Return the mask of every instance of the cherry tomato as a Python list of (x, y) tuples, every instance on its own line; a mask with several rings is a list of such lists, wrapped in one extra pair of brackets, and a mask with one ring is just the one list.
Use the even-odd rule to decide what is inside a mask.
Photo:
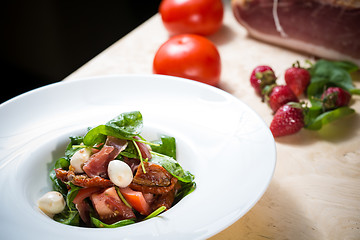
[(214, 33), (222, 26), (223, 14), (224, 11), (222, 1), (220, 0), (163, 0), (160, 5), (159, 9), (162, 19), (163, 23), (166, 28), (172, 35), (186, 33), (191, 33), (203, 35), (209, 35)]
[(205, 83), (213, 86), (217, 85), (220, 79), (221, 67), (221, 62), (219, 53), (215, 45), (209, 40), (199, 35), (191, 34), (183, 34), (172, 37), (162, 45), (159, 48), (154, 58), (153, 65), (153, 73), (183, 77)]

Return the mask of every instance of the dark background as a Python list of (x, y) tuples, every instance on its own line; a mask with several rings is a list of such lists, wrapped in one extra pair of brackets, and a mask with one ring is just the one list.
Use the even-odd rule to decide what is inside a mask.
[(156, 13), (161, 0), (105, 0), (101, 1), (69, 0), (54, 0), (34, 1), (4, 0), (0, 12), (0, 22), (1, 36), (0, 53), (1, 79), (0, 103), (20, 94), (35, 88), (59, 81), (67, 76)]

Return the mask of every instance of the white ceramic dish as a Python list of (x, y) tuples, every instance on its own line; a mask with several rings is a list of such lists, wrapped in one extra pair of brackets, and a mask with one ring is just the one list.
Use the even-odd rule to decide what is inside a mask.
[[(57, 83), (34, 90), (3, 103), (0, 108), (0, 239), (108, 239), (202, 239), (207, 238), (226, 228), (249, 211), (264, 193), (272, 177), (276, 161), (275, 143), (269, 129), (256, 113), (238, 99), (223, 91), (201, 83), (174, 77), (154, 75), (123, 75), (91, 78), (74, 81)], [(160, 134), (167, 134), (175, 137), (177, 141), (178, 160), (184, 168), (192, 172), (196, 176), (197, 189), (172, 208), (158, 217), (139, 223), (115, 229), (92, 229), (68, 226), (54, 221), (40, 212), (36, 205), (37, 199), (51, 188), (48, 172), (54, 160), (63, 155), (69, 136), (83, 134), (87, 127), (102, 124), (123, 112), (140, 109), (144, 119), (144, 130), (142, 135), (151, 140)]]

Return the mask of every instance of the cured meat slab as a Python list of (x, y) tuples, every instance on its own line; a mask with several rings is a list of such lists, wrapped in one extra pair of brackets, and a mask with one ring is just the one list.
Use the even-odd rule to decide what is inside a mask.
[(284, 1), (278, 0), (232, 0), (232, 7), (234, 15), (240, 24), (244, 26), (252, 37), (263, 41), (315, 55), (319, 57), (340, 60), (349, 60), (360, 64), (360, 0), (288, 0)]

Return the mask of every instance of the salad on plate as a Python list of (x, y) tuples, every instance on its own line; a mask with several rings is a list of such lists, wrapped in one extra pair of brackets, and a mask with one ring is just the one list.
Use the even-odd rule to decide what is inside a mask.
[(53, 185), (53, 190), (42, 196), (38, 201), (38, 207), (47, 215), (60, 223), (83, 227), (100, 227), (113, 228), (131, 224), (154, 217), (169, 209), (196, 188), (193, 174), (183, 169), (176, 159), (176, 141), (174, 137), (164, 135), (156, 141), (148, 141), (141, 136), (143, 125), (143, 117), (139, 111), (122, 113), (105, 124), (92, 128), (83, 136), (71, 136), (63, 157), (57, 159), (49, 174)]

